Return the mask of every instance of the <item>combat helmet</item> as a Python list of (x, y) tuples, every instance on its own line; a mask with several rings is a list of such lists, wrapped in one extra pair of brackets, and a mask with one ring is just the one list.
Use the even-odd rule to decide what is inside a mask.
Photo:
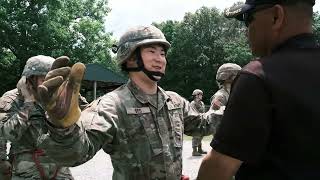
[(39, 56), (34, 56), (28, 59), (24, 68), (23, 73), (22, 71), (22, 76), (26, 76), (27, 78), (33, 75), (34, 75), (38, 76), (43, 75), (45, 76), (50, 70), (52, 65), (55, 60), (54, 58), (47, 56), (41, 55), (37, 55)]
[(162, 44), (166, 50), (171, 46), (169, 42), (166, 39), (164, 35), (161, 31), (161, 30), (155, 27), (155, 26), (149, 25), (151, 26), (136, 26), (138, 27), (131, 28), (124, 33), (120, 38), (118, 45), (113, 45), (113, 52), (117, 52), (117, 56), (118, 64), (122, 64), (129, 58), (130, 58), (137, 48), (143, 45), (157, 43)]
[(222, 82), (229, 79), (233, 76), (236, 76), (239, 70), (240, 72), (241, 68), (239, 65), (238, 65), (234, 63), (226, 63), (222, 65), (218, 68), (216, 76), (216, 80), (219, 82)]
[(194, 96), (198, 95), (199, 94), (203, 94), (203, 91), (199, 89), (195, 89), (192, 94)]

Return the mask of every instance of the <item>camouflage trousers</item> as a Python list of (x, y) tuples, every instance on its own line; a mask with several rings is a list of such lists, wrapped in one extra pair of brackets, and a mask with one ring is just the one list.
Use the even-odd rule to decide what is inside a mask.
[(192, 147), (197, 147), (202, 144), (201, 143), (201, 142), (203, 138), (203, 136), (193, 136), (192, 139)]
[[(38, 179), (36, 178), (30, 177), (32, 178), (28, 178), (16, 176), (13, 175), (11, 180), (43, 180), (39, 178)], [(55, 178), (55, 180), (73, 180), (75, 179), (67, 178), (57, 178), (59, 177)]]
[(12, 166), (12, 180), (23, 180), (21, 179), (30, 180), (52, 179), (59, 180), (72, 180), (74, 179), (69, 168), (67, 167), (60, 167), (55, 163), (51, 162), (49, 158), (43, 154), (42, 155), (43, 151), (39, 150), (32, 150), (27, 149), (23, 150), (15, 151), (11, 150), (10, 155)]
[[(10, 180), (42, 180), (39, 176), (23, 177), (18, 176), (14, 175), (12, 175), (12, 179)], [(70, 177), (62, 176), (62, 177), (60, 176), (53, 179), (56, 180), (74, 180), (74, 178), (69, 176)]]
[[(40, 180), (44, 179), (65, 180), (74, 180), (74, 178), (72, 176), (70, 169), (66, 167), (61, 167), (55, 176), (54, 170), (43, 164), (41, 164), (45, 177), (43, 178), (42, 177), (40, 174), (40, 173), (36, 166), (32, 163), (30, 163), (22, 162), (25, 168), (26, 169), (21, 168), (20, 167), (18, 171), (14, 169), (12, 175), (12, 180)], [(28, 166), (32, 164), (34, 166)]]

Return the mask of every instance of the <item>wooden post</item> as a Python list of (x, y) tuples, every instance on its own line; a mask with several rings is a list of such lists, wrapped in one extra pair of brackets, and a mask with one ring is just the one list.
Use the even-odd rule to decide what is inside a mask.
[(93, 86), (94, 94), (94, 100), (96, 100), (96, 96), (97, 86), (97, 81), (94, 81), (94, 88)]

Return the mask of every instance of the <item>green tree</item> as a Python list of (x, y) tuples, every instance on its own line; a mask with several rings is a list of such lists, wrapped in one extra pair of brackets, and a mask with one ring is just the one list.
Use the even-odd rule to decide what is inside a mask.
[(167, 74), (161, 82), (161, 85), (167, 89), (173, 90), (190, 100), (192, 91), (197, 88), (202, 89), (205, 94), (204, 101), (208, 104), (210, 98), (217, 89), (217, 86), (215, 80), (215, 75), (219, 66), (227, 62), (234, 62), (244, 66), (251, 58), (251, 54), (244, 35), (244, 26), (240, 23), (236, 21), (228, 20), (215, 8), (202, 7), (194, 13), (186, 13), (183, 21), (174, 25), (169, 21), (161, 23), (158, 27), (162, 29), (167, 37), (171, 38), (172, 47), (168, 54), (168, 65)]
[(111, 43), (110, 34), (104, 31), (104, 21), (107, 14), (110, 10), (107, 6), (107, 0), (72, 0), (68, 1), (60, 0), (4, 0), (0, 2), (0, 46), (1, 52), (0, 60), (7, 63), (0, 63), (1, 72), (9, 76), (0, 79), (1, 87), (0, 91), (1, 95), (5, 91), (14, 87), (28, 58), (35, 55), (42, 54), (55, 57), (65, 55), (72, 57), (72, 62), (80, 61), (84, 63), (99, 62), (113, 69), (117, 68), (110, 55), (109, 48)]
[(318, 40), (320, 39), (320, 14), (319, 12), (315, 12), (317, 13), (314, 13), (314, 19), (313, 26), (313, 30)]
[(177, 28), (179, 27), (179, 23), (180, 22), (176, 21), (169, 20), (164, 22), (158, 23), (153, 23), (153, 25), (157, 27), (162, 30), (162, 31), (165, 35), (167, 40), (171, 43), (173, 43), (173, 39), (175, 38)]
[(17, 76), (20, 72), (19, 71), (19, 62), (10, 50), (2, 48), (1, 50), (0, 48), (0, 78), (0, 96), (5, 92), (10, 89), (14, 88), (16, 83), (17, 83)]

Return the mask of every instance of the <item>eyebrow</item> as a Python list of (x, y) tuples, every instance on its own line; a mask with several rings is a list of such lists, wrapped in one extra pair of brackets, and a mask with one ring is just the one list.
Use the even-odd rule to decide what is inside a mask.
[[(144, 48), (148, 48), (157, 49), (156, 45), (148, 45)], [(163, 48), (160, 44), (159, 47), (161, 47), (161, 50), (164, 51), (165, 51), (164, 46)]]

